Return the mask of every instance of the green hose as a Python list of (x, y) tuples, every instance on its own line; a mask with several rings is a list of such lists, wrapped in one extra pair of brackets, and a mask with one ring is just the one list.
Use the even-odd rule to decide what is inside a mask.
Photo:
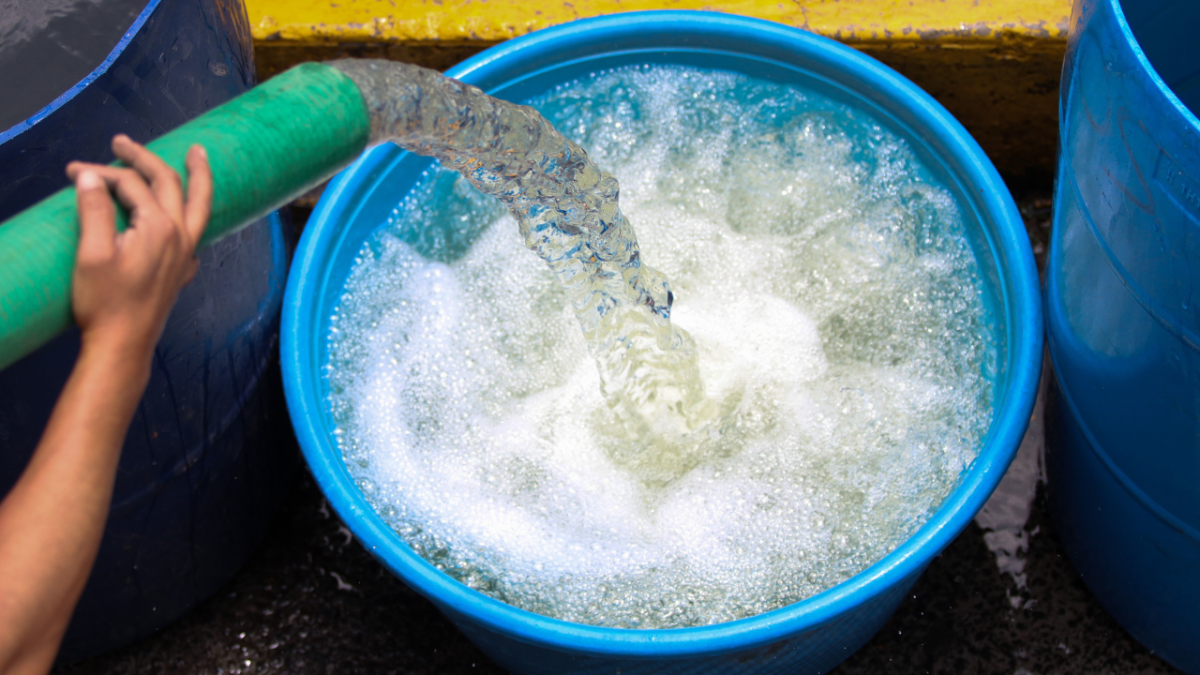
[[(356, 84), (333, 67), (312, 63), (297, 66), (154, 141), (146, 146), (187, 179), (183, 161), (187, 151), (195, 142), (205, 146), (214, 175), (213, 215), (200, 245), (210, 244), (282, 205), (326, 179), (357, 157), (367, 145), (370, 126), (366, 105)], [(79, 232), (74, 188), (66, 188), (0, 224), (0, 370), (21, 358), (72, 325), (70, 286)], [(124, 230), (128, 216), (119, 209), (117, 228)]]

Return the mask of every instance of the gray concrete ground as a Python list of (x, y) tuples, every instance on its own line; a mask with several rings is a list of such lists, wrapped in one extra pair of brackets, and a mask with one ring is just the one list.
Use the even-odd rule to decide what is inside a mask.
[[(171, 673), (217, 675), (248, 673), (457, 675), (502, 673), (429, 604), (384, 569), (355, 542), (305, 473), (259, 551), (222, 591), (177, 623), (148, 638), (110, 654), (55, 669), (56, 675)], [(1004, 560), (1008, 573), (1001, 573), (989, 544), (998, 540), (973, 523), (933, 562), (885, 627), (865, 646), (834, 671), (837, 675), (884, 674), (975, 675), (1042, 675), (1084, 673), (1102, 675), (1163, 675), (1180, 673), (1131, 638), (1101, 607), (1069, 564), (1046, 510), (1047, 485), (1036, 482), (1037, 454), (1029, 462), (1013, 465), (1015, 487), (1034, 495), (1026, 524), (1014, 533), (1020, 544)], [(1049, 221), (1049, 202), (1043, 193), (1018, 200), (1039, 258), (1043, 256)]]

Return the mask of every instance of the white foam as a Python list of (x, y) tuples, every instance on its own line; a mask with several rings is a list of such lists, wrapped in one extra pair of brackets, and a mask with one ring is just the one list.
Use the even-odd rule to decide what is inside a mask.
[(695, 338), (708, 395), (726, 408), (726, 425), (695, 454), (672, 465), (643, 466), (603, 401), (598, 376), (571, 312), (548, 269), (522, 246), (512, 218), (502, 215), (462, 255), (425, 256), (406, 213), (436, 220), (438, 204), (409, 200), (394, 223), (366, 245), (348, 280), (331, 335), (330, 398), (346, 463), (373, 504), (418, 552), (462, 582), (513, 604), (567, 620), (629, 628), (701, 625), (754, 615), (827, 589), (879, 559), (926, 521), (972, 459), (990, 418), (989, 371), (994, 355), (977, 273), (955, 202), (922, 168), (905, 144), (866, 117), (818, 96), (729, 74), (660, 68), (618, 71), (558, 90), (535, 104), (622, 181), (622, 208), (636, 227), (646, 260), (671, 278), (676, 297), (672, 319)]

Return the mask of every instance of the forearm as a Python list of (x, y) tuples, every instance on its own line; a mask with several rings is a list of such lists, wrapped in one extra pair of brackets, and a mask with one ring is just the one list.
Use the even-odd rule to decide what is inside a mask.
[[(194, 254), (209, 218), (212, 195), (212, 176), (203, 147), (193, 146), (185, 157), (189, 176), (185, 201), (180, 176), (157, 156), (126, 137), (118, 135), (111, 146), (124, 167), (72, 162), (67, 173), (75, 183), (80, 232), (72, 281), (72, 311), (83, 335), (81, 352), (31, 461), (15, 486), (0, 504), (0, 675), (44, 673), (50, 668), (73, 610), (87, 580), (100, 543), (112, 493), (121, 446), (149, 377), (153, 349), (180, 289), (195, 275), (198, 265)], [(129, 227), (118, 233), (110, 189), (129, 211)]]
[(22, 477), (0, 504), (0, 673), (46, 672), (96, 556), (107, 515), (121, 446), (149, 374), (149, 351), (85, 338), (79, 359), (53, 411), (45, 431)]

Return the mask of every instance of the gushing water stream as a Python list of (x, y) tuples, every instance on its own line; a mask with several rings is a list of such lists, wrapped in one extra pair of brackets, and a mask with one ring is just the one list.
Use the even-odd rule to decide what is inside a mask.
[(692, 337), (671, 323), (670, 315), (674, 297), (667, 277), (643, 263), (634, 229), (619, 209), (619, 181), (596, 166), (581, 147), (563, 136), (534, 109), (493, 98), (478, 89), (417, 66), (377, 60), (342, 60), (332, 64), (356, 82), (368, 102), (373, 142), (389, 140), (408, 150), (439, 159), (443, 165), (462, 174), (480, 192), (498, 198), (516, 218), (525, 244), (549, 265), (567, 295), (599, 370), (604, 398), (620, 420), (623, 431), (646, 448), (635, 460), (675, 475), (690, 466), (687, 449), (696, 445), (695, 432), (710, 433), (706, 426), (716, 418), (716, 405), (706, 397)]

